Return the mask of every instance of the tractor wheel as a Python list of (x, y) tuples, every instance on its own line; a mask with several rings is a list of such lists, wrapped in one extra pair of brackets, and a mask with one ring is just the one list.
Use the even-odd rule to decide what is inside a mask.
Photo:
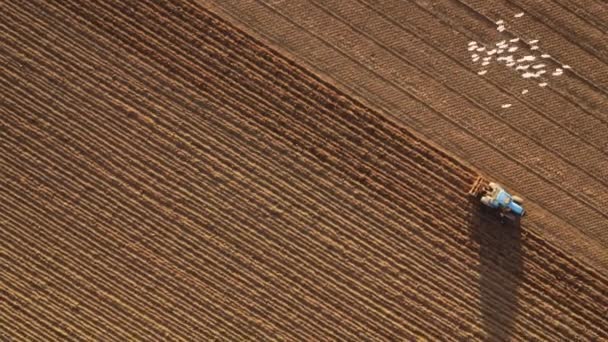
[(512, 200), (516, 203), (518, 204), (522, 204), (524, 202), (523, 198), (522, 198), (518, 196), (512, 196)]

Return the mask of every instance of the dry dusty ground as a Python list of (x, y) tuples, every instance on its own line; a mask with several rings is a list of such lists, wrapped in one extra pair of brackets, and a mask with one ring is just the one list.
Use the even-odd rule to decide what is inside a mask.
[[(360, 103), (207, 10), (197, 1), (126, 1), (119, 4), (100, 1), (81, 2), (9, 1), (0, 6), (0, 227), (0, 335), (3, 340), (211, 340), (385, 340), (426, 338), (430, 340), (494, 339), (543, 340), (607, 340), (608, 278), (598, 270), (539, 234), (540, 217), (521, 227), (502, 226), (464, 195), (478, 173), (384, 115)], [(565, 221), (548, 221), (567, 232)]]
[[(403, 123), (525, 197), (530, 209), (527, 224), (555, 244), (598, 268), (608, 271), (608, 205), (608, 164), (608, 5), (596, 0), (433, 0), (326, 0), (265, 1), (261, 0), (201, 0), (235, 22), (332, 81), (350, 94), (398, 119)], [(512, 68), (492, 62), (483, 76), (477, 74), (481, 69), (479, 63), (473, 63), (466, 44), (473, 40), (490, 47), (499, 41), (520, 38), (518, 55), (552, 56), (541, 61), (551, 70), (564, 64), (571, 66), (561, 77), (540, 77), (549, 84), (543, 88), (538, 86), (539, 79), (524, 79)], [(497, 32), (497, 20), (505, 20), (506, 30)], [(531, 40), (538, 40), (539, 49), (532, 51)], [(504, 110), (502, 104), (512, 104)]]

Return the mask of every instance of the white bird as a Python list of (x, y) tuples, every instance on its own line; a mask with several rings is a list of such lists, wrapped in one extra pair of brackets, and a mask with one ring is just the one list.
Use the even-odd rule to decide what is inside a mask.
[(542, 54), (541, 57), (544, 58), (549, 58), (552, 57), (548, 54)]
[(483, 75), (487, 73), (487, 70), (481, 70), (483, 71), (479, 71), (478, 74), (479, 75)]
[(552, 76), (559, 76), (563, 74), (563, 70), (559, 68), (558, 67), (555, 71), (555, 72), (552, 73)]
[(504, 104), (500, 107), (504, 108), (508, 108), (512, 106), (512, 104)]
[(532, 61), (533, 61), (537, 58), (535, 56), (529, 55), (527, 56), (525, 56), (517, 60), (517, 62)]
[(514, 15), (514, 17), (519, 18), (523, 16), (524, 14), (524, 12), (520, 12), (522, 13), (518, 13)]
[(538, 77), (537, 74), (529, 72), (525, 72), (522, 76), (524, 78), (536, 78)]
[(540, 40), (536, 39), (534, 40), (532, 40), (527, 43), (531, 45), (534, 44), (535, 44)]
[(503, 53), (504, 51), (504, 49), (500, 48), (502, 49), (498, 49), (496, 53), (499, 54)]
[(489, 50), (486, 52), (488, 55), (492, 55), (496, 53), (497, 51), (497, 49), (491, 49), (493, 50)]
[(483, 61), (485, 62), (482, 62), (482, 66), (486, 66), (490, 64), (491, 63), (487, 61)]
[(496, 43), (495, 45), (497, 46), (502, 45), (506, 43), (506, 40), (502, 40), (502, 41)]
[(467, 44), (470, 46), (477, 45), (477, 42), (475, 41), (471, 41)]
[(563, 65), (561, 66), (565, 69), (570, 69), (572, 68), (568, 65)]
[(475, 62), (476, 62), (481, 58), (478, 56), (474, 57), (473, 57), (472, 61)]
[(497, 21), (496, 22), (497, 25), (502, 25), (504, 22), (502, 19)]
[(546, 73), (546, 70), (541, 70), (537, 72), (536, 75), (539, 76)]
[(517, 63), (513, 62), (509, 62), (505, 64), (507, 65), (505, 66), (511, 67), (515, 65)]
[(510, 47), (508, 50), (508, 52), (514, 52), (519, 49), (517, 48), (519, 47), (514, 46), (516, 47)]
[(537, 46), (532, 46), (531, 45), (530, 50), (537, 50), (540, 48)]
[(543, 87), (547, 86), (547, 83), (546, 82), (541, 82), (543, 83), (539, 83), (540, 88), (541, 87)]
[(519, 41), (521, 39), (518, 37), (516, 38), (510, 39), (510, 42), (514, 42), (514, 43)]
[(544, 64), (540, 63), (542, 64), (537, 64), (532, 66), (533, 69), (539, 69), (545, 67), (545, 64)]
[(497, 29), (499, 32), (503, 32), (505, 30), (505, 26), (503, 25), (500, 25), (500, 27), (499, 25)]
[(521, 93), (524, 94), (528, 93), (528, 90), (527, 89), (523, 89)]
[(485, 46), (484, 48), (483, 46), (476, 49), (477, 52), (481, 52), (485, 50)]
[(515, 70), (527, 70), (530, 66), (531, 65), (518, 65)]

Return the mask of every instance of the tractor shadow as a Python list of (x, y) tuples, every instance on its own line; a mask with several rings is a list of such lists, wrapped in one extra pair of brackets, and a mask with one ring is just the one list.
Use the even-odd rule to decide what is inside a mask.
[(513, 336), (514, 323), (519, 312), (518, 297), (518, 290), (523, 274), (523, 258), (521, 244), (521, 228), (518, 222), (508, 222), (502, 224), (493, 210), (482, 205), (477, 201), (471, 199), (470, 206), (471, 239), (478, 244), (477, 248), (479, 257), (478, 270), (479, 300), (481, 325), (487, 341), (499, 341), (510, 340)]

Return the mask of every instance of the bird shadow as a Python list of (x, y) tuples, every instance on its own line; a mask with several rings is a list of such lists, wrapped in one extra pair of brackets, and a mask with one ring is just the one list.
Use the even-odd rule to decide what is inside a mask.
[(478, 265), (479, 307), (482, 329), (487, 341), (499, 341), (510, 340), (513, 336), (514, 324), (519, 311), (518, 298), (518, 289), (523, 275), (522, 236), (522, 231), (519, 222), (507, 222), (502, 224), (497, 216), (495, 211), (482, 205), (477, 200), (471, 200), (470, 204), (471, 222), (471, 238), (477, 244), (479, 259)]

